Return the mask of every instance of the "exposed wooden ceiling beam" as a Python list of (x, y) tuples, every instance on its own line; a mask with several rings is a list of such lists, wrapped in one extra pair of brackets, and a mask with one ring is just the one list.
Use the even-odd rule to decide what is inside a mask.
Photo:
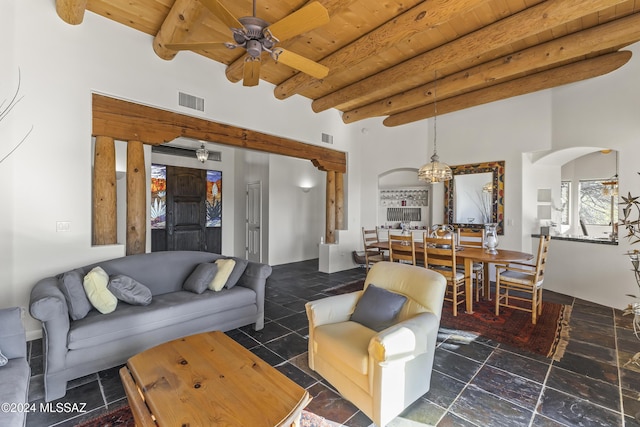
[[(503, 83), (447, 99), (437, 104), (439, 115), (513, 97), (559, 86), (599, 76), (610, 72), (624, 65), (631, 57), (631, 51), (620, 51), (584, 60)], [(383, 122), (385, 126), (397, 126), (429, 118), (434, 116), (434, 104), (430, 104), (387, 117)]]
[(346, 172), (346, 154), (343, 152), (238, 127), (150, 107), (93, 93), (92, 99), (93, 107), (92, 136), (106, 136), (125, 141), (135, 140), (151, 145), (159, 145), (173, 140), (178, 137), (184, 137), (213, 142), (238, 147), (309, 160), (322, 171)]
[(340, 109), (350, 109), (370, 102), (371, 98), (378, 99), (398, 91), (391, 82), (411, 82), (411, 76), (430, 75), (446, 64), (459, 63), (471, 60), (479, 55), (500, 49), (524, 39), (610, 7), (626, 0), (595, 0), (587, 2), (576, 0), (548, 0), (453, 41), (394, 66), (313, 101), (311, 106), (316, 113), (334, 107)]
[[(556, 39), (463, 71), (446, 77), (438, 81), (437, 91), (438, 101), (450, 97), (515, 78), (529, 71), (540, 70), (571, 59), (602, 51), (640, 41), (640, 12), (632, 15)], [(400, 94), (391, 96), (367, 105), (345, 112), (342, 117), (345, 123), (352, 123), (366, 118), (394, 114), (433, 102), (433, 82), (431, 82)]]
[[(228, 66), (225, 73), (228, 80), (235, 83), (243, 79), (244, 55), (243, 55)], [(310, 0), (304, 5), (306, 5), (314, 1), (319, 1), (327, 10), (330, 17), (338, 10), (349, 6), (357, 0)], [(278, 46), (287, 49), (292, 42), (285, 42), (277, 44)]]
[(58, 15), (61, 19), (69, 24), (73, 25), (77, 25), (82, 23), (87, 4), (87, 0), (56, 0), (56, 11)]
[(201, 13), (205, 9), (201, 2), (197, 0), (176, 0), (155, 37), (153, 43), (153, 48), (156, 54), (161, 58), (167, 60), (173, 59), (178, 52), (165, 47), (166, 44), (181, 42), (187, 39), (191, 26), (195, 23), (199, 21)]
[(277, 86), (274, 92), (277, 99), (285, 99), (312, 86), (328, 85), (331, 74), (338, 74), (356, 65), (371, 56), (425, 31), (430, 31), (458, 14), (470, 10), (487, 1), (488, 0), (433, 0), (435, 1), (424, 2), (412, 8), (382, 25), (375, 30), (361, 37), (347, 46), (333, 53), (319, 62), (330, 69), (330, 76), (324, 81), (320, 81), (302, 73), (298, 73)]

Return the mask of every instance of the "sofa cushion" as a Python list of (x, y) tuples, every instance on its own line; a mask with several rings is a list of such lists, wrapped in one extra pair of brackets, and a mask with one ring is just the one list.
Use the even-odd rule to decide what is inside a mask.
[(118, 274), (110, 276), (107, 288), (117, 299), (126, 303), (134, 305), (148, 305), (152, 299), (152, 295), (149, 288), (130, 277), (125, 275)]
[(400, 294), (369, 284), (360, 298), (350, 319), (376, 331), (381, 331), (392, 325), (407, 299), (408, 298)]
[(209, 289), (214, 291), (218, 291), (222, 290), (233, 271), (233, 269), (236, 263), (235, 260), (228, 258), (224, 259), (219, 259), (214, 262), (218, 267), (218, 271), (215, 276), (213, 280), (209, 285)]
[(85, 317), (93, 307), (88, 299), (83, 286), (84, 271), (79, 268), (64, 273), (58, 277), (59, 283), (59, 287), (65, 298), (68, 308), (70, 317), (74, 320), (78, 320)]
[(134, 306), (120, 303), (115, 311), (108, 316), (102, 316), (94, 310), (84, 319), (71, 323), (68, 338), (68, 346), (70, 350), (102, 345), (120, 339), (151, 331), (217, 313), (249, 306), (253, 306), (257, 315), (256, 294), (252, 290), (241, 286), (237, 286), (232, 289), (225, 289), (219, 292), (206, 291), (200, 295), (187, 291), (180, 291), (154, 296), (152, 302), (146, 306)]
[(117, 303), (117, 299), (107, 288), (109, 277), (107, 273), (100, 267), (94, 267), (86, 276), (85, 274), (83, 285), (88, 298), (91, 303), (100, 313), (105, 314), (111, 313), (116, 309)]
[(214, 263), (199, 263), (183, 284), (183, 289), (198, 294), (200, 294), (207, 290), (210, 283), (212, 282), (218, 271), (218, 265)]
[(236, 284), (246, 269), (248, 264), (248, 260), (242, 258), (234, 257), (232, 258), (235, 262), (233, 269), (224, 286), (229, 289), (236, 285)]

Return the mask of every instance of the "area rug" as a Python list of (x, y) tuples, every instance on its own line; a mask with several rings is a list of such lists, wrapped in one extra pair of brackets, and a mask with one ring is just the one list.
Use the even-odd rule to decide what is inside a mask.
[[(474, 311), (471, 315), (461, 312), (455, 318), (452, 314), (452, 304), (445, 300), (440, 328), (440, 335), (458, 343), (467, 343), (480, 337), (553, 359), (559, 361), (564, 354), (569, 338), (569, 321), (571, 313), (571, 306), (544, 301), (542, 314), (534, 326), (531, 322), (531, 316), (528, 312), (502, 307), (499, 316), (494, 316), (495, 301), (474, 302)], [(327, 289), (325, 293), (335, 295), (357, 291), (363, 289), (364, 280), (358, 280)]]
[[(77, 427), (135, 427), (135, 424), (132, 413), (128, 405), (124, 406), (88, 421), (83, 422), (77, 425)], [(335, 427), (340, 425), (310, 412), (303, 410), (300, 423), (300, 427)]]

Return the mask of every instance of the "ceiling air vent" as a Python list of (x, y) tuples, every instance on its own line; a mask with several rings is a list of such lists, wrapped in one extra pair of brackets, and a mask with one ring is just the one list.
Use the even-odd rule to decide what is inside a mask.
[(200, 111), (204, 111), (204, 98), (201, 98), (181, 92), (179, 92), (179, 105), (192, 109)]
[(322, 138), (322, 142), (325, 143), (329, 144), (333, 144), (333, 136), (329, 134), (324, 133), (323, 132), (321, 136)]

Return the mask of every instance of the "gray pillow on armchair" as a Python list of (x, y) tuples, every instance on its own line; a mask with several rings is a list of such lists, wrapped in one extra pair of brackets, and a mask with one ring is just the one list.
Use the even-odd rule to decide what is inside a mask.
[(392, 325), (395, 319), (408, 298), (404, 296), (373, 285), (369, 284), (359, 300), (350, 319), (378, 332)]

